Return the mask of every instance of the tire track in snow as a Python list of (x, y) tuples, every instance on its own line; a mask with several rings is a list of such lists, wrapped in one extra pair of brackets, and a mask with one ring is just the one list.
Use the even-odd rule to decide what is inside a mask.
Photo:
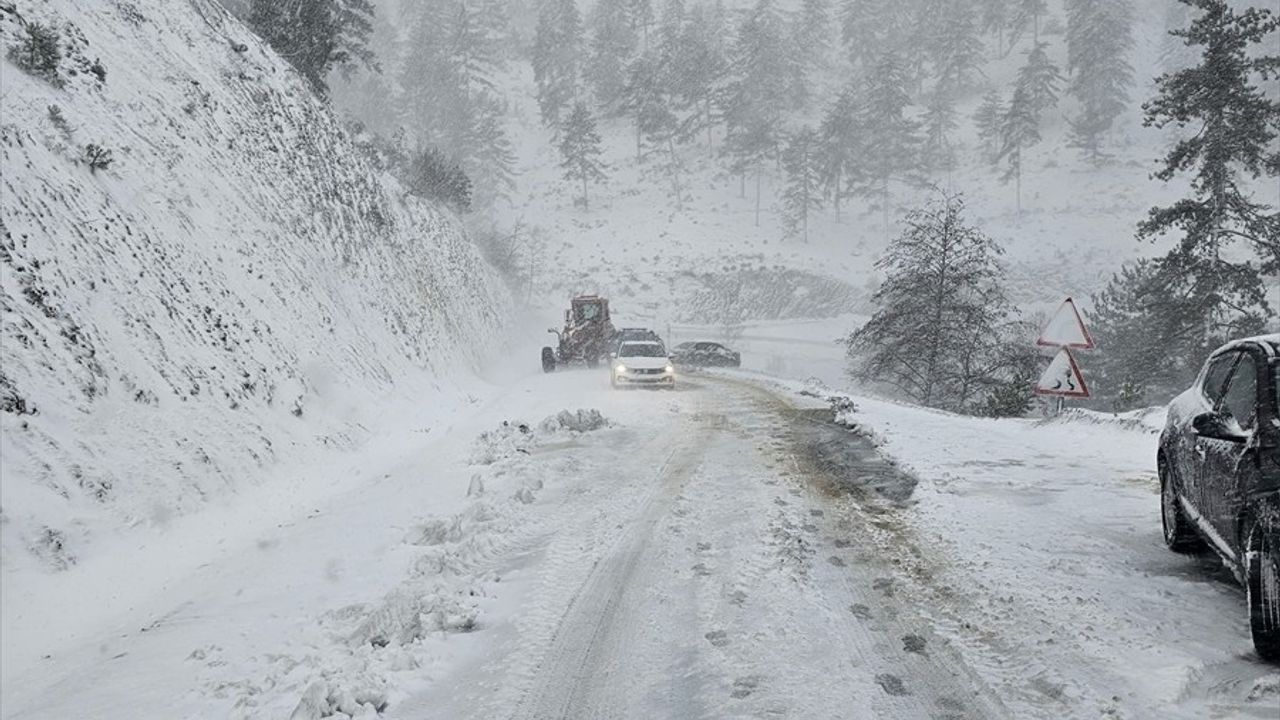
[[(626, 714), (628, 697), (638, 689), (622, 671), (628, 665), (627, 642), (646, 633), (645, 618), (635, 611), (651, 586), (640, 580), (652, 570), (653, 556), (646, 550), (659, 523), (668, 514), (680, 490), (701, 461), (700, 445), (709, 431), (704, 424), (671, 435), (679, 439), (652, 477), (654, 487), (624, 533), (616, 537), (595, 564), (585, 582), (575, 592), (558, 623), (547, 652), (535, 670), (533, 682), (515, 709), (513, 717), (543, 720), (550, 718), (618, 717)], [(678, 703), (690, 698), (667, 697)]]

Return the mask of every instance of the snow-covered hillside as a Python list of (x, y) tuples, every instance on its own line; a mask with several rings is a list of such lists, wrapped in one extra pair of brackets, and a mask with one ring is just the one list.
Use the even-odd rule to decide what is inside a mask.
[[(574, 292), (597, 291), (622, 298), (614, 310), (663, 328), (667, 322), (719, 325), (759, 320), (831, 317), (868, 310), (866, 300), (881, 278), (873, 264), (898, 229), (901, 215), (937, 193), (932, 189), (895, 183), (890, 226), (867, 198), (846, 199), (838, 213), (829, 200), (810, 220), (808, 242), (787, 235), (782, 216), (783, 172), (772, 161), (763, 167), (758, 211), (754, 175), (743, 179), (729, 172), (722, 127), (713, 129), (711, 148), (703, 137), (679, 148), (682, 200), (678, 203), (660, 152), (650, 148), (643, 163), (636, 159), (634, 122), (626, 118), (600, 118), (608, 179), (591, 188), (588, 210), (575, 203), (581, 188), (564, 178), (554, 134), (539, 121), (533, 78), (526, 59), (514, 59), (501, 84), (512, 109), (508, 129), (520, 156), (511, 207), (498, 209), (504, 224), (542, 227), (550, 260), (538, 268), (535, 286), (554, 304)], [(1154, 76), (1162, 72), (1168, 2), (1141, 0), (1135, 3), (1134, 47), (1128, 59), (1136, 70), (1129, 103), (1109, 141), (1110, 161), (1096, 168), (1070, 146), (1069, 119), (1079, 114), (1079, 103), (1060, 82), (1060, 102), (1043, 117), (1040, 142), (1026, 152), (1021, 213), (1015, 209), (1014, 184), (1001, 182), (1001, 170), (984, 158), (972, 117), (987, 89), (1008, 95), (1031, 44), (1030, 36), (1003, 54), (988, 36), (982, 77), (958, 99), (954, 142), (959, 165), (953, 172), (932, 174), (927, 182), (965, 195), (971, 220), (1005, 247), (1011, 296), (1028, 313), (1051, 310), (1066, 295), (1088, 298), (1126, 261), (1163, 252), (1167, 245), (1138, 242), (1133, 231), (1151, 206), (1169, 202), (1185, 189), (1179, 181), (1166, 185), (1149, 177), (1170, 136), (1142, 126), (1141, 104), (1151, 96)], [(843, 61), (822, 81), (811, 107), (795, 110), (787, 126), (814, 125), (852, 73)], [(1065, 3), (1050, 0), (1042, 38), (1054, 63), (1066, 67)], [(799, 296), (743, 300), (732, 289), (748, 291), (760, 285), (786, 287)], [(799, 13), (800, 3), (784, 0), (776, 4), (787, 13)], [(727, 2), (730, 12), (745, 11), (753, 2)], [(917, 120), (925, 108), (916, 101), (910, 110)], [(579, 3), (588, 15), (592, 3)]]
[[(475, 363), (497, 334), (506, 296), (453, 217), (408, 195), (393, 180), (376, 172), (328, 110), (286, 64), (213, 0), (56, 0), (0, 3), (0, 33), (5, 45), (0, 153), (4, 168), (0, 284), (3, 290), (3, 367), (0, 374), (3, 563), (8, 574), (35, 563), (63, 569), (94, 555), (94, 536), (122, 525), (156, 526), (263, 481), (272, 468), (328, 448), (358, 445), (378, 430), (377, 415), (396, 405), (457, 400), (448, 380)], [(53, 80), (24, 72), (8, 58), (8, 52), (31, 22), (57, 28), (63, 56)], [(90, 167), (87, 145), (110, 151), (110, 165)]]

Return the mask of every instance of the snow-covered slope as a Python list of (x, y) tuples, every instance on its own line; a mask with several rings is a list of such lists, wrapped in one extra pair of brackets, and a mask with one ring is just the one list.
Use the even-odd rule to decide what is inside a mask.
[[(498, 329), (506, 295), (452, 216), (417, 200), (375, 170), (298, 76), (214, 0), (42, 0), (0, 4), (0, 33), (5, 45), (0, 143), (3, 165), (0, 264), (3, 310), (3, 365), (0, 376), (3, 563), (8, 573), (38, 561), (61, 569), (93, 555), (92, 536), (124, 524), (159, 525), (261, 481), (272, 467), (326, 448), (356, 445), (377, 431), (377, 415), (396, 403), (448, 401), (450, 377), (475, 363)], [(56, 26), (64, 49), (57, 82), (26, 73), (7, 58), (27, 22)], [(89, 143), (111, 151), (111, 165), (93, 170), (85, 160)], [(88, 70), (96, 59), (105, 70), (105, 80)]]

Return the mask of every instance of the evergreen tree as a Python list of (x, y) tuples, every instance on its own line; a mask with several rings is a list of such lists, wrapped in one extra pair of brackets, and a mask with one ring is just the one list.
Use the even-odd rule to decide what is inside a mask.
[(1002, 148), (1001, 131), (1002, 124), (1007, 110), (998, 91), (992, 90), (985, 94), (979, 107), (973, 116), (983, 155), (987, 160), (994, 162)]
[(374, 8), (370, 0), (251, 0), (247, 23), (301, 74), (320, 95), (328, 95), (327, 79), (331, 71), (351, 72), (360, 67), (377, 70), (374, 56), (368, 47), (368, 39), (373, 29)]
[(545, 0), (538, 15), (532, 58), (539, 110), (544, 123), (550, 127), (558, 127), (560, 115), (577, 97), (580, 72), (579, 63), (581, 55), (582, 35), (581, 19), (574, 0)]
[(930, 43), (930, 60), (936, 82), (946, 88), (945, 93), (952, 94), (963, 91), (971, 85), (975, 74), (980, 72), (983, 44), (979, 36), (979, 24), (976, 9), (971, 0), (950, 0), (942, 5), (934, 19), (935, 24)]
[(623, 88), (626, 82), (626, 68), (639, 48), (639, 37), (631, 21), (628, 0), (601, 0), (594, 7), (590, 16), (590, 24), (592, 32), (589, 55), (584, 70), (585, 77), (592, 86), (596, 100), (608, 113), (619, 111)]
[(1057, 105), (1059, 84), (1063, 79), (1057, 67), (1048, 57), (1046, 44), (1038, 43), (1027, 54), (1026, 61), (1020, 70), (1016, 81), (1017, 87), (1023, 91), (1026, 100), (1038, 123), (1044, 111)]
[(917, 179), (920, 145), (919, 124), (907, 113), (911, 103), (907, 90), (909, 80), (904, 65), (896, 54), (888, 53), (881, 58), (867, 80), (865, 97), (859, 126), (863, 132), (859, 183), (855, 187), (860, 193), (876, 199), (882, 211), (885, 229), (889, 224), (891, 197), (890, 186), (893, 181), (913, 181)]
[(958, 126), (954, 102), (945, 84), (940, 84), (930, 94), (922, 120), (924, 137), (921, 155), (921, 164), (925, 170), (933, 172), (950, 172), (956, 168), (956, 152), (952, 142), (952, 136)]
[(58, 73), (58, 66), (62, 58), (59, 33), (56, 28), (39, 23), (32, 22), (26, 24), (19, 43), (10, 48), (8, 55), (17, 65), (31, 73), (45, 78), (56, 84), (59, 82)]
[(690, 14), (689, 22), (685, 25), (679, 60), (680, 69), (673, 88), (677, 107), (684, 117), (680, 124), (679, 133), (682, 140), (689, 140), (705, 130), (708, 149), (713, 145), (712, 130), (717, 121), (715, 98), (720, 94), (727, 69), (726, 49), (722, 39), (725, 32), (724, 15), (712, 7), (698, 5)]
[(1133, 83), (1133, 69), (1126, 59), (1133, 46), (1132, 28), (1133, 12), (1130, 0), (1071, 0), (1067, 5), (1067, 38), (1068, 58), (1067, 69), (1071, 79), (1069, 91), (1081, 101), (1082, 112), (1070, 121), (1072, 145), (1080, 149), (1085, 158), (1097, 166), (1108, 158), (1103, 148), (1105, 136), (1128, 102), (1128, 89)]
[(859, 158), (862, 136), (859, 111), (861, 96), (858, 83), (850, 83), (840, 94), (824, 115), (818, 130), (821, 146), (820, 169), (825, 195), (831, 199), (838, 219), (842, 199), (848, 195), (850, 186), (860, 178)]
[(832, 23), (831, 0), (801, 0), (801, 7), (795, 19), (792, 45), (799, 54), (799, 61), (808, 73), (819, 73), (829, 69), (832, 38)]
[(1004, 161), (1006, 166), (1001, 178), (1002, 183), (1015, 182), (1016, 213), (1021, 214), (1021, 186), (1026, 149), (1038, 143), (1041, 138), (1039, 131), (1039, 116), (1028, 90), (1020, 85), (1015, 88), (1009, 105), (1001, 119), (1000, 132), (1000, 150), (997, 156), (997, 162)]
[(996, 49), (1002, 53), (1004, 52), (1004, 32), (1009, 24), (1011, 16), (1010, 0), (978, 0), (980, 4), (980, 24), (983, 31), (996, 35)]
[(649, 38), (650, 29), (653, 25), (655, 16), (651, 0), (626, 0), (628, 7), (628, 17), (632, 28), (641, 41), (640, 50), (645, 53), (650, 49)]
[(817, 133), (811, 128), (804, 127), (791, 136), (782, 157), (783, 167), (786, 177), (786, 186), (783, 196), (785, 228), (790, 236), (799, 236), (807, 243), (810, 212), (821, 208), (821, 179), (819, 161), (821, 146)]
[(1024, 355), (1009, 356), (1004, 345), (991, 342), (991, 337), (1002, 337), (1013, 313), (1003, 291), (1004, 274), (998, 260), (1002, 249), (991, 239), (965, 221), (962, 197), (946, 196), (908, 214), (905, 228), (875, 265), (886, 277), (872, 299), (876, 309), (870, 320), (847, 338), (852, 376), (865, 381), (890, 385), (909, 400), (928, 406), (961, 411), (977, 411), (986, 397), (1024, 363)]
[(476, 0), (453, 0), (427, 5), (417, 11), (401, 76), (403, 117), (410, 119), (410, 128), (422, 144), (442, 149), (448, 159), (459, 164), (475, 184), (475, 204), (484, 207), (513, 188), (512, 174), (515, 158), (504, 128), (505, 105), (496, 96), (493, 77), (504, 66), (500, 46), (506, 30), (501, 16), (491, 11), (493, 5)]
[(1029, 28), (1032, 32), (1033, 46), (1039, 46), (1040, 19), (1047, 11), (1047, 0), (1013, 0), (1013, 7), (1010, 19), (1010, 45), (1015, 44), (1018, 40)]
[(644, 161), (644, 142), (664, 148), (667, 140), (675, 135), (677, 128), (677, 119), (671, 107), (671, 100), (664, 82), (662, 63), (656, 51), (650, 51), (636, 58), (628, 67), (627, 81), (624, 86), (621, 106), (625, 114), (632, 118), (635, 125), (637, 161)]
[(782, 17), (771, 0), (758, 0), (756, 4), (743, 18), (733, 47), (730, 68), (731, 78), (725, 90), (722, 108), (728, 133), (725, 150), (732, 157), (731, 168), (743, 177), (750, 171), (754, 171), (756, 182), (756, 224), (759, 222), (761, 178), (764, 160), (776, 156), (784, 111), (802, 96), (802, 83), (798, 83), (794, 55), (790, 49)]
[(1190, 5), (1178, 1), (1167, 3), (1164, 18), (1164, 31), (1159, 48), (1159, 65), (1164, 72), (1170, 73), (1190, 67), (1198, 61), (1198, 54), (1190, 43), (1174, 34), (1174, 31), (1180, 30), (1190, 24), (1193, 15)]
[(561, 131), (559, 148), (562, 160), (561, 164), (567, 180), (580, 182), (582, 190), (582, 205), (584, 209), (588, 208), (588, 184), (605, 180), (604, 166), (600, 158), (602, 153), (601, 138), (597, 130), (595, 121), (585, 103), (578, 101), (574, 106)]
[(1192, 127), (1195, 132), (1180, 139), (1164, 157), (1155, 177), (1166, 182), (1181, 174), (1191, 172), (1191, 195), (1169, 206), (1153, 208), (1139, 229), (1139, 237), (1152, 238), (1174, 229), (1181, 232), (1176, 253), (1187, 270), (1215, 276), (1214, 285), (1229, 282), (1247, 269), (1234, 266), (1221, 255), (1223, 248), (1237, 238), (1254, 248), (1267, 272), (1280, 272), (1280, 213), (1248, 196), (1242, 180), (1280, 171), (1271, 149), (1280, 131), (1280, 103), (1269, 98), (1257, 83), (1280, 74), (1280, 57), (1261, 55), (1261, 51), (1275, 47), (1273, 34), (1280, 25), (1280, 19), (1269, 11), (1252, 7), (1237, 13), (1226, 0), (1181, 0), (1201, 11), (1190, 26), (1173, 34), (1204, 50), (1198, 65), (1157, 77), (1157, 96), (1145, 105), (1145, 126), (1163, 128), (1171, 124), (1179, 128)]
[(438, 148), (429, 147), (416, 153), (409, 170), (408, 183), (409, 191), (413, 194), (441, 202), (458, 212), (467, 212), (471, 205), (471, 181), (459, 165), (444, 155)]
[[(1143, 260), (1123, 266), (1091, 301), (1090, 327), (1099, 349), (1091, 358), (1092, 389), (1116, 410), (1126, 410), (1146, 404), (1163, 404), (1190, 385), (1199, 371), (1204, 357), (1228, 340), (1261, 332), (1266, 318), (1257, 308), (1255, 278), (1249, 278), (1244, 292), (1207, 286), (1201, 282), (1202, 275), (1180, 266), (1176, 256), (1158, 260)], [(1243, 313), (1232, 310), (1233, 306), (1252, 309)]]
[(898, 49), (899, 41), (907, 34), (909, 5), (899, 0), (845, 0), (841, 15), (841, 37), (847, 54), (856, 69), (868, 71), (888, 52)]

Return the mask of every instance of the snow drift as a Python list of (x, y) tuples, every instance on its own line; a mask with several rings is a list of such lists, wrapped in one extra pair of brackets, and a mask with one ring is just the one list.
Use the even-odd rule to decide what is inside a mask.
[[(381, 403), (446, 396), (441, 380), (474, 363), (496, 332), (503, 292), (452, 216), (414, 198), (377, 170), (297, 74), (213, 0), (54, 0), (0, 3), (0, 38), (4, 39), (0, 272), (3, 356), (0, 385), (3, 556), (6, 567), (29, 563), (28, 548), (52, 567), (66, 567), (92, 546), (89, 537), (107, 526), (160, 523), (263, 478), (268, 468), (320, 448), (355, 444), (367, 437)], [(63, 54), (55, 77), (29, 74), (9, 57), (32, 22), (57, 29)]]

